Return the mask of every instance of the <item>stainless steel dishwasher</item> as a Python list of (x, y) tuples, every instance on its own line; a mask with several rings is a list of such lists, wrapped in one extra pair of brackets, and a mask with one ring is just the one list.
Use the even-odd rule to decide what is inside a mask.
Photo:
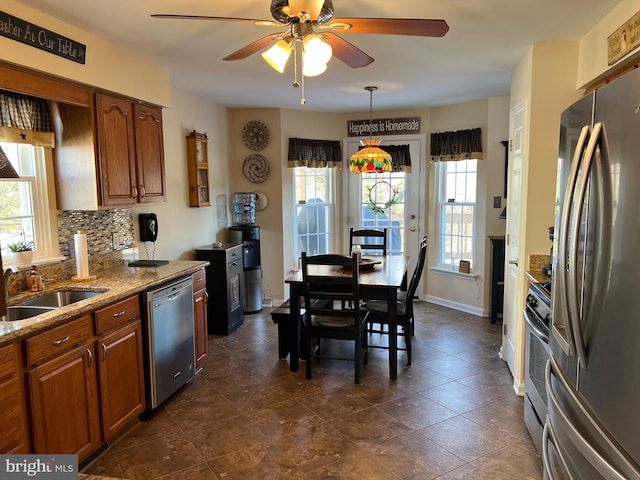
[(195, 366), (193, 291), (193, 281), (191, 275), (146, 292), (144, 296), (144, 307), (147, 321), (146, 338), (147, 368), (146, 378), (148, 399), (147, 406), (153, 409), (158, 406), (194, 376)]

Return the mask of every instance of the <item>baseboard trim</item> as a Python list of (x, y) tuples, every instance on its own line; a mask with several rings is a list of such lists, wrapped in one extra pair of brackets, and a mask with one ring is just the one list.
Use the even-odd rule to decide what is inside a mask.
[(432, 303), (450, 308), (467, 313), (482, 317), (487, 317), (488, 313), (482, 308), (469, 305), (437, 297), (426, 295), (426, 301)]

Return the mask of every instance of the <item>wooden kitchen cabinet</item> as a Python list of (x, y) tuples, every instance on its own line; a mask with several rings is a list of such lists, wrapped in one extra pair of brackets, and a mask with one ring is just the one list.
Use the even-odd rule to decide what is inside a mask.
[(18, 348), (14, 343), (0, 348), (0, 423), (2, 427), (0, 433), (0, 454), (30, 453), (30, 443), (28, 426), (27, 407), (25, 400), (21, 372), (18, 357)]
[(140, 103), (135, 103), (133, 107), (134, 111), (134, 127), (136, 150), (136, 160), (138, 184), (138, 203), (160, 203), (165, 201), (165, 179), (162, 113), (161, 109)]
[(208, 336), (207, 313), (207, 307), (208, 295), (206, 289), (206, 279), (205, 268), (193, 273), (194, 307), (195, 353), (196, 361), (196, 370), (201, 368), (208, 355)]
[(194, 207), (210, 206), (211, 204), (208, 175), (208, 140), (205, 134), (199, 133), (194, 130), (190, 135), (186, 137), (187, 147), (188, 178), (189, 182), (189, 206)]
[[(36, 345), (51, 344), (51, 351), (59, 355), (32, 368), (27, 373), (27, 382), (29, 387), (34, 449), (34, 453), (62, 453), (77, 454), (79, 461), (84, 460), (101, 445), (100, 416), (94, 346), (91, 338), (86, 338), (80, 343), (70, 343), (72, 332), (66, 330), (73, 324), (91, 325), (92, 319), (91, 315), (86, 315), (70, 323), (35, 336), (26, 341)], [(59, 346), (64, 346), (65, 353), (60, 354)], [(28, 342), (26, 349), (31, 348)]]
[(95, 104), (98, 156), (101, 198), (103, 206), (118, 206), (135, 204), (138, 196), (136, 172), (134, 126), (134, 117), (132, 105), (127, 99), (98, 93), (95, 96)]
[(98, 349), (98, 370), (100, 402), (102, 409), (102, 424), (103, 438), (106, 442), (124, 427), (139, 416), (145, 409), (144, 373), (142, 366), (143, 353), (142, 348), (142, 332), (141, 323), (139, 319), (100, 338), (97, 343)]
[(138, 297), (134, 296), (98, 311), (94, 313), (97, 334), (102, 335), (96, 341), (100, 405), (103, 440), (107, 441), (128, 424), (136, 419), (146, 409), (144, 382), (142, 328), (141, 324)]

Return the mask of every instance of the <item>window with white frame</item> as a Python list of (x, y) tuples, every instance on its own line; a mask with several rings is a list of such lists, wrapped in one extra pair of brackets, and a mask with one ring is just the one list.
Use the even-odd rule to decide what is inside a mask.
[(54, 257), (59, 254), (59, 249), (55, 241), (57, 237), (57, 229), (51, 229), (52, 222), (50, 217), (49, 194), (47, 188), (47, 179), (46, 156), (51, 154), (51, 149), (24, 144), (0, 143), (15, 170), (19, 173), (19, 178), (11, 179), (0, 179), (0, 233), (0, 242), (3, 256), (9, 252), (8, 245), (21, 241), (34, 244), (33, 262), (37, 263)]
[(299, 257), (303, 251), (310, 255), (328, 253), (331, 248), (330, 238), (331, 232), (333, 205), (334, 201), (332, 175), (333, 168), (318, 168), (296, 167), (294, 171), (295, 201), (294, 231), (295, 235), (295, 258)]
[(477, 159), (459, 161), (439, 162), (437, 166), (438, 176), (439, 258), (439, 266), (447, 268), (457, 269), (460, 260), (469, 260), (473, 268), (474, 241), (477, 187)]

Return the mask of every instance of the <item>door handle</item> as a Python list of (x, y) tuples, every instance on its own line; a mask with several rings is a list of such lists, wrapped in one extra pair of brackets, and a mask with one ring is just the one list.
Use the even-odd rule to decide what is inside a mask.
[(414, 232), (416, 231), (416, 227), (415, 226), (411, 226), (407, 229), (409, 229), (409, 231)]
[(512, 265), (516, 265), (517, 267), (518, 263), (518, 259), (514, 259), (516, 260), (509, 260), (509, 262), (508, 263)]

